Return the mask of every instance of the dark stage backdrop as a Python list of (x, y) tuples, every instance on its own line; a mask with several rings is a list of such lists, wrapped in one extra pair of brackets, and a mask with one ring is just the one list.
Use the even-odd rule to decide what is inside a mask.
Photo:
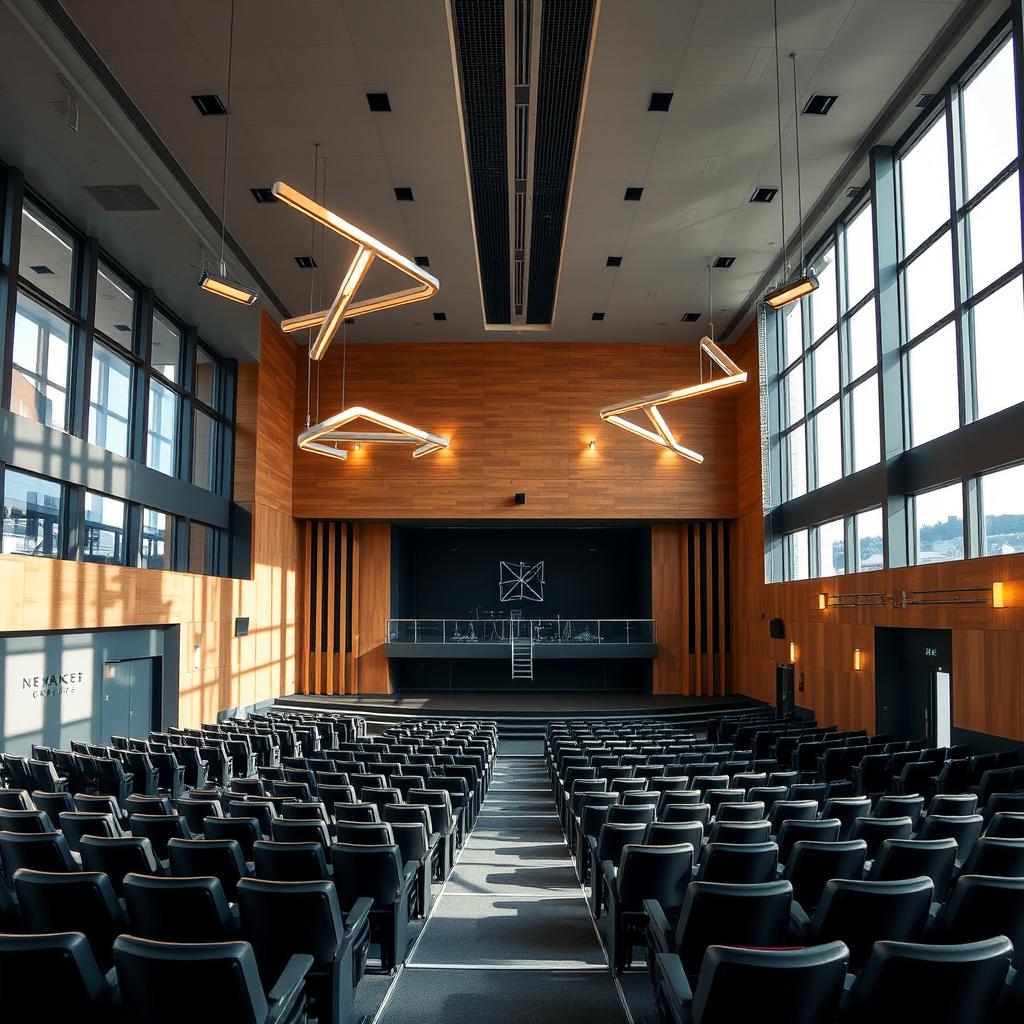
[[(394, 526), (392, 536), (392, 566), (391, 615), (397, 618), (472, 618), (477, 608), (507, 617), (511, 609), (520, 609), (524, 618), (647, 618), (651, 610), (650, 527), (493, 527), (482, 525), (471, 527)], [(499, 561), (545, 563), (544, 601), (499, 602)]]

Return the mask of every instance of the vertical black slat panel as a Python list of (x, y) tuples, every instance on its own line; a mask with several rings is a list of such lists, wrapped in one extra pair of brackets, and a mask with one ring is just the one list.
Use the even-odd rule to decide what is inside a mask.
[(309, 525), (311, 536), (308, 582), (310, 610), (308, 626), (309, 632), (309, 651), (316, 651), (315, 637), (316, 636), (315, 623), (318, 612), (316, 597), (319, 566), (319, 554), (318, 550), (319, 533), (316, 521), (311, 521)]
[(725, 651), (727, 655), (731, 653), (731, 631), (732, 625), (731, 602), (730, 536), (732, 527), (726, 527), (722, 534), (722, 542), (724, 546), (724, 557), (723, 561), (724, 571), (724, 578), (721, 585), (725, 588), (724, 615), (724, 621), (723, 626)]
[(552, 320), (577, 133), (581, 112), (595, 0), (545, 0), (542, 6), (533, 189), (533, 211), (527, 310), (527, 323), (548, 324)]
[[(701, 623), (706, 623), (709, 612), (708, 605), (708, 583), (710, 568), (708, 564), (709, 554), (706, 541), (706, 532), (703, 521), (698, 527), (701, 565), (702, 569), (699, 582), (700, 591), (699, 596), (701, 611)], [(706, 653), (707, 649), (707, 632), (706, 627), (701, 629), (699, 640), (699, 650), (701, 654)]]
[(719, 569), (720, 523), (714, 522), (712, 526), (711, 536), (712, 540), (710, 575), (711, 588), (712, 646), (712, 653), (718, 653), (720, 649), (721, 635), (721, 625), (719, 612), (720, 604), (719, 598), (721, 583)]
[(510, 319), (510, 267), (507, 142), (507, 104), (505, 74), (505, 33), (504, 0), (452, 0), (456, 54), (460, 77), (465, 136), (485, 315), (488, 323), (508, 323)]
[(328, 626), (328, 621), (330, 606), (330, 596), (326, 591), (326, 585), (328, 578), (328, 571), (329, 549), (328, 532), (331, 528), (331, 524), (320, 521), (323, 539), (318, 560), (318, 571), (321, 575), (322, 584), (321, 591), (321, 603), (318, 613), (321, 618), (321, 641), (319, 649), (320, 653), (326, 652), (327, 648)]
[(692, 655), (698, 651), (695, 642), (696, 625), (695, 620), (695, 597), (696, 593), (694, 571), (694, 531), (693, 524), (686, 524), (684, 528), (685, 533), (683, 541), (687, 546), (687, 563), (689, 570), (687, 576), (687, 648)]
[(345, 653), (352, 652), (352, 589), (353, 583), (352, 579), (353, 561), (353, 527), (351, 522), (344, 524), (346, 535), (346, 554), (345, 577), (346, 596), (345, 607), (346, 614), (345, 627)]
[(345, 546), (345, 528), (343, 523), (337, 523), (332, 525), (337, 533), (335, 551), (334, 582), (335, 580), (333, 599), (336, 624), (334, 634), (334, 653), (340, 653), (344, 652), (344, 639), (346, 623), (340, 620), (339, 614), (341, 610), (343, 575), (345, 568), (342, 558), (342, 551)]

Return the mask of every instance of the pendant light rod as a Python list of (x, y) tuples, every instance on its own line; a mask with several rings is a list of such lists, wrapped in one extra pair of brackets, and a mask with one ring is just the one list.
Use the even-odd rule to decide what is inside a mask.
[(799, 118), (797, 88), (797, 55), (795, 51), (789, 55), (792, 62), (794, 119), (797, 179), (798, 219), (798, 224), (800, 260), (800, 272), (802, 276), (806, 273), (804, 250), (804, 240), (802, 206), (802, 189), (799, 126)]
[(226, 209), (229, 149), (231, 114), (232, 73), (233, 63), (233, 40), (235, 16), (235, 0), (230, 0), (227, 77), (226, 96), (225, 104), (226, 108), (224, 132), (224, 144), (222, 186), (221, 230), (220, 247), (220, 269), (222, 275), (226, 272), (225, 261)]
[(782, 264), (781, 271), (782, 281), (788, 277), (787, 254), (787, 243), (785, 209), (785, 184), (783, 158), (783, 141), (781, 103), (781, 79), (778, 22), (778, 0), (773, 0), (773, 11), (775, 54), (777, 97), (777, 118), (779, 157), (781, 232), (782, 236)]
[[(311, 411), (312, 360), (309, 355), (313, 339), (312, 327), (309, 329), (307, 341), (307, 403), (306, 428), (310, 427), (312, 422)], [(313, 195), (317, 195), (319, 162), (319, 149), (320, 145), (317, 141), (314, 145), (314, 162)], [(312, 314), (314, 306), (314, 282), (311, 276), (309, 307)], [(315, 221), (311, 228), (311, 240), (310, 253), (314, 252), (316, 226)]]

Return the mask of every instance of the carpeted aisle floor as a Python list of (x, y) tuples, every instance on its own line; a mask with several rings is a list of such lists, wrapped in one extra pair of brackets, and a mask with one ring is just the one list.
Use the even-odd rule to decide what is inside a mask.
[(618, 990), (607, 969), (607, 960), (559, 828), (542, 757), (501, 753), (496, 761), (494, 779), (476, 825), (413, 948), (406, 964), (375, 1019), (382, 1024), (423, 1024), (428, 1021), (470, 1022), (499, 1019), (504, 1024), (626, 1024), (629, 1020)]

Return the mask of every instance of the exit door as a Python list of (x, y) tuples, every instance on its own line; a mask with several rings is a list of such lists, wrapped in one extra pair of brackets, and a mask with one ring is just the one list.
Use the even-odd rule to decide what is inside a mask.
[(924, 740), (928, 746), (948, 746), (952, 738), (952, 638), (949, 630), (878, 628), (876, 632), (876, 732), (891, 734), (895, 739)]
[(104, 663), (101, 715), (101, 742), (108, 742), (112, 735), (146, 738), (152, 726), (153, 689), (155, 674), (153, 657), (110, 662)]

